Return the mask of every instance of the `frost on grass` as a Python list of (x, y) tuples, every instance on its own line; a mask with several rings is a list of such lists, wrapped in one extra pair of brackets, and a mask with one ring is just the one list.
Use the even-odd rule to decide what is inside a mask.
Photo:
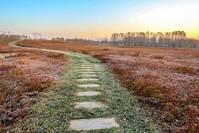
[(15, 50), (9, 47), (10, 46), (0, 45), (0, 52), (9, 54), (10, 53), (16, 53), (15, 55), (9, 56), (4, 59), (0, 59), (0, 132), (3, 127), (7, 127), (20, 118), (25, 116), (28, 112), (30, 105), (35, 103), (37, 94), (42, 91), (50, 87), (53, 83), (59, 79), (60, 75), (64, 68), (64, 66), (67, 62), (63, 54), (57, 54), (38, 52), (31, 51), (25, 50)]
[(180, 49), (158, 48), (127, 48), (107, 46), (100, 46), (89, 45), (84, 42), (79, 41), (75, 42), (67, 41), (69, 42), (65, 42), (72, 45), (65, 45), (65, 43), (54, 41), (55, 42), (49, 41), (25, 41), (24, 44), (28, 44), (29, 46), (54, 49), (65, 50), (69, 50), (82, 53), (89, 54), (101, 60), (102, 62), (107, 64), (112, 70), (120, 79), (125, 87), (134, 92), (134, 95), (137, 95), (140, 102), (147, 106), (146, 110), (156, 119), (159, 119), (162, 127), (164, 131), (168, 131), (173, 132), (177, 131), (182, 132), (197, 132), (199, 127), (198, 120), (199, 108), (198, 104), (199, 94), (199, 51), (196, 49)]

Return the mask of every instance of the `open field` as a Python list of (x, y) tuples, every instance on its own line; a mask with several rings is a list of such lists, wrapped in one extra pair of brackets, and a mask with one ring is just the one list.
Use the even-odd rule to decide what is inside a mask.
[(62, 70), (63, 72), (64, 66), (68, 63), (68, 59), (62, 54), (58, 54), (43, 52), (16, 49), (12, 48), (4, 43), (0, 45), (0, 133), (2, 128), (8, 126), (12, 124), (17, 120), (23, 117), (28, 113), (30, 105), (36, 102), (36, 97), (39, 92), (46, 90), (56, 82), (60, 77)]
[(197, 132), (199, 128), (199, 122), (198, 118), (199, 112), (199, 66), (199, 53), (198, 49), (183, 49), (149, 48), (126, 48), (106, 46), (96, 46), (84, 44), (80, 42), (68, 42), (64, 43), (56, 41), (25, 41), (19, 44), (34, 47), (74, 51), (92, 55), (108, 65), (111, 70), (116, 74), (118, 78), (122, 81), (123, 85), (131, 91), (133, 95), (136, 95), (139, 100), (142, 104), (144, 109), (159, 122), (163, 129), (163, 131), (174, 131)]
[[(49, 91), (41, 93), (38, 99), (37, 103), (30, 107), (32, 113), (14, 125), (14, 128), (11, 128), (10, 132), (55, 132), (78, 133), (82, 132), (95, 133), (113, 133), (130, 132), (128, 133), (140, 132), (155, 133), (159, 131), (157, 124), (152, 121), (141, 109), (136, 98), (129, 93), (124, 87), (122, 87), (119, 81), (113, 77), (113, 74), (109, 70), (106, 65), (102, 64), (99, 60), (88, 55), (81, 54), (72, 52), (66, 52), (67, 56), (71, 58), (70, 65), (67, 66), (67, 70), (63, 73), (62, 77), (53, 88)], [(99, 80), (95, 81), (78, 81), (78, 79), (84, 79), (88, 77), (93, 78), (86, 74), (81, 74), (82, 72), (86, 73), (89, 71), (81, 67), (86, 66), (90, 66), (90, 70), (95, 73), (95, 78)], [(78, 130), (72, 126), (71, 122), (76, 121), (81, 121), (86, 119), (87, 122), (83, 122), (82, 124), (85, 125), (83, 131)], [(104, 105), (104, 107), (83, 106), (79, 108), (75, 105), (78, 103), (84, 103), (86, 102), (90, 102)], [(91, 96), (78, 96), (77, 93), (80, 92), (87, 92), (92, 91), (90, 90), (101, 93), (99, 95)], [(101, 120), (106, 119), (103, 125), (95, 121), (95, 119)], [(110, 124), (110, 118), (115, 124)], [(83, 85), (85, 87), (79, 87)], [(79, 127), (82, 129), (82, 126)], [(107, 127), (105, 126), (110, 125)]]

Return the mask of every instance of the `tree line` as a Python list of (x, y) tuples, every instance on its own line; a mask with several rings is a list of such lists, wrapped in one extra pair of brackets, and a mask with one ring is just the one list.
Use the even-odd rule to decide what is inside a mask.
[(176, 31), (172, 32), (168, 32), (164, 33), (160, 32), (155, 33), (151, 32), (137, 32), (119, 33), (113, 33), (110, 39), (109, 40), (107, 39), (106, 38), (101, 41), (101, 43), (107, 43), (115, 45), (124, 46), (138, 46), (157, 47), (173, 47), (192, 48), (198, 48), (199, 46), (199, 41), (195, 39), (187, 38), (187, 36), (185, 32), (183, 31)]
[(28, 39), (28, 36), (24, 35), (20, 35), (12, 34), (8, 32), (0, 32), (0, 42), (3, 41), (11, 41), (24, 39)]

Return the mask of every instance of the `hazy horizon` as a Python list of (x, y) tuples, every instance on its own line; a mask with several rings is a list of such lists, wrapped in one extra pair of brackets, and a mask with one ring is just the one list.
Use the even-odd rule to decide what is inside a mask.
[(8, 31), (17, 33), (22, 34), (28, 34), (34, 32), (41, 32), (45, 36), (51, 37), (53, 36), (74, 37), (99, 38), (109, 36), (114, 32), (129, 32), (143, 31), (162, 32), (180, 30), (184, 30), (188, 35), (190, 37), (199, 38), (199, 15), (196, 14), (199, 12), (199, 0), (192, 0), (188, 1), (184, 0), (176, 0), (170, 1), (152, 0), (148, 1), (146, 0), (142, 0), (138, 1), (134, 0), (87, 0), (61, 0), (57, 1), (51, 0), (3, 0), (1, 3), (0, 8), (3, 12), (0, 12), (0, 31)]

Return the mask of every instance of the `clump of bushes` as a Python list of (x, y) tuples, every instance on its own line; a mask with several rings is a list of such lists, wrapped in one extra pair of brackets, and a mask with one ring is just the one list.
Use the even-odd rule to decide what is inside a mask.
[(153, 56), (154, 59), (164, 59), (164, 56), (158, 55)]
[(136, 51), (132, 53), (131, 52), (131, 56), (138, 57), (142, 54), (141, 53), (140, 51)]
[(57, 59), (64, 59), (65, 58), (64, 54), (54, 53), (49, 53), (48, 52), (47, 57)]
[(184, 66), (177, 66), (176, 65), (175, 70), (177, 73), (187, 74), (191, 74), (196, 75), (197, 73), (195, 69), (190, 67)]

